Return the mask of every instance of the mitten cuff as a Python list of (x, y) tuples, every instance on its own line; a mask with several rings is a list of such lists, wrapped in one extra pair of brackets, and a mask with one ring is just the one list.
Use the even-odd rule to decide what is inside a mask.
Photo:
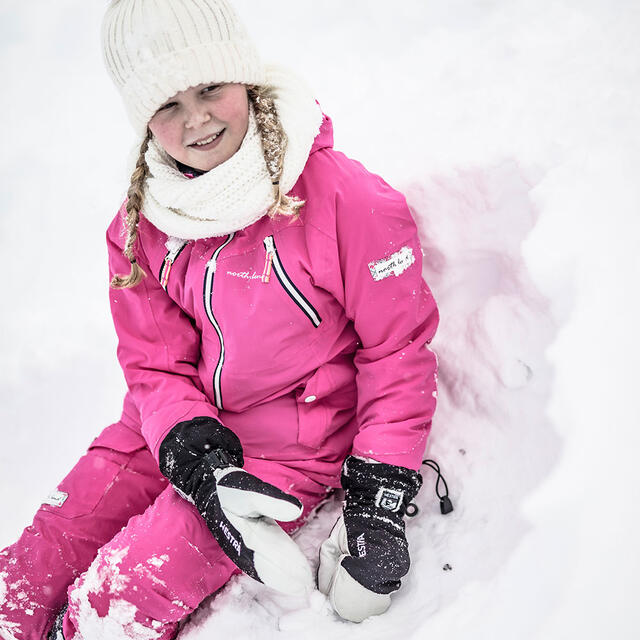
[(404, 515), (407, 505), (414, 499), (422, 485), (422, 476), (416, 471), (403, 467), (361, 459), (354, 456), (347, 456), (342, 469), (341, 482), (346, 494), (347, 506), (374, 507), (393, 513)]
[(197, 417), (190, 420), (179, 423), (169, 432), (160, 445), (159, 454), (160, 470), (173, 484), (189, 494), (188, 487), (183, 487), (195, 468), (206, 460), (210, 468), (219, 468), (227, 466), (242, 467), (244, 463), (242, 446), (236, 434), (212, 417)]

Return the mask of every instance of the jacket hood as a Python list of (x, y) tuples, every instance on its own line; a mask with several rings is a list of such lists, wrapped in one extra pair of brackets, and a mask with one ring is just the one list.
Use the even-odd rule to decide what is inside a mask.
[(323, 112), (323, 119), (318, 133), (315, 138), (311, 148), (310, 154), (314, 153), (319, 150), (325, 148), (333, 148), (334, 141), (332, 119)]

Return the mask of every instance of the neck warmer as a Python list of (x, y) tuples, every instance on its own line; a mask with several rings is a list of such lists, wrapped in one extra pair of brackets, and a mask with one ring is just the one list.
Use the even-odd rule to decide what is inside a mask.
[[(251, 225), (263, 216), (274, 202), (274, 189), (264, 158), (261, 139), (251, 104), (248, 130), (238, 151), (226, 161), (200, 176), (189, 178), (181, 172), (175, 162), (153, 138), (150, 142), (145, 158), (150, 171), (145, 185), (143, 215), (155, 226), (169, 236), (190, 240), (226, 235)], [(266, 85), (273, 87), (276, 108), (288, 141), (280, 184), (283, 193), (288, 193), (296, 183), (305, 166), (314, 140), (322, 122), (322, 113), (311, 92), (301, 80), (290, 71), (271, 66), (266, 68)]]

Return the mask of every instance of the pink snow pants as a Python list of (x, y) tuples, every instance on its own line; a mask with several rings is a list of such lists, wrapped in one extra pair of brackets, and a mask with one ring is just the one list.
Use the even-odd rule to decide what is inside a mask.
[[(60, 610), (68, 602), (63, 628), (66, 640), (97, 640), (113, 638), (168, 640), (176, 636), (179, 623), (197, 607), (203, 599), (220, 589), (238, 570), (222, 551), (193, 505), (178, 496), (168, 484), (139, 434), (122, 421), (106, 428), (57, 488), (69, 496), (61, 506), (43, 505), (17, 542), (0, 553), (0, 639), (5, 629), (17, 640), (43, 640)], [(244, 469), (298, 497), (303, 502), (304, 511), (300, 520), (282, 525), (290, 533), (301, 525), (314, 507), (326, 497), (326, 488), (298, 472), (275, 462), (247, 458)]]

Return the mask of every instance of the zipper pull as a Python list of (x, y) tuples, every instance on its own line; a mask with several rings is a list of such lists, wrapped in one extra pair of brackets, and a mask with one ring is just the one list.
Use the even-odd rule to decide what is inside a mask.
[(164, 267), (162, 273), (162, 279), (160, 283), (161, 287), (166, 290), (168, 285), (169, 275), (170, 275), (171, 267), (173, 261), (166, 257), (164, 263)]
[(269, 236), (264, 238), (264, 243), (266, 251), (265, 259), (265, 263), (262, 276), (262, 283), (269, 283), (272, 268), (273, 258), (275, 254), (275, 248), (273, 240), (273, 236)]
[(177, 256), (185, 245), (186, 243), (187, 242), (173, 246), (165, 258), (165, 263), (173, 263)]
[(162, 271), (162, 280), (160, 283), (162, 287), (166, 290), (172, 266), (177, 256), (187, 243), (187, 241), (177, 241), (173, 238), (170, 238), (165, 245), (169, 250), (164, 260), (164, 267)]

